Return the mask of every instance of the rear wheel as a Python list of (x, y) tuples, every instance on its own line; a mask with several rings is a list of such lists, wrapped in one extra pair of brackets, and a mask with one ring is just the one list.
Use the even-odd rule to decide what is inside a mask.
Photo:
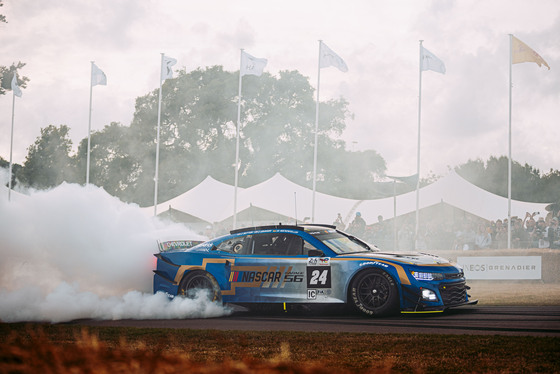
[(397, 313), (399, 309), (399, 297), (397, 287), (393, 278), (387, 272), (377, 269), (373, 269), (364, 271), (356, 276), (352, 281), (350, 289), (350, 299), (355, 308), (361, 313), (370, 316), (384, 316)]
[(221, 302), (222, 299), (220, 289), (218, 283), (212, 275), (204, 271), (197, 270), (188, 273), (181, 281), (179, 285), (178, 295), (189, 298), (195, 298), (198, 292), (206, 292), (208, 296), (209, 301), (216, 302)]

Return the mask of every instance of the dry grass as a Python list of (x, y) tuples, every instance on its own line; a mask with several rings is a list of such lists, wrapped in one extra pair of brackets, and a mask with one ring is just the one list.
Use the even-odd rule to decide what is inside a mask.
[(541, 337), (412, 335), (329, 333), (249, 332), (91, 327), (86, 329), (80, 326), (27, 324), (0, 324), (0, 373), (252, 373), (448, 373), (452, 372), (503, 373), (540, 373), (560, 372), (560, 338)]

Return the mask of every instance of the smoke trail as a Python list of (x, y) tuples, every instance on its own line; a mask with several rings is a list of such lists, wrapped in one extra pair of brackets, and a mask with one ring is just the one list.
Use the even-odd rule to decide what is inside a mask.
[(180, 299), (169, 300), (163, 294), (151, 295), (151, 286), (157, 239), (200, 239), (182, 225), (166, 223), (145, 215), (137, 205), (124, 203), (97, 187), (63, 184), (57, 188), (47, 191), (33, 192), (29, 195), (7, 202), (7, 189), (0, 186), (0, 257), (0, 320), (7, 322), (20, 321), (45, 321), (58, 322), (81, 318), (111, 319), (132, 318), (189, 318), (210, 317), (227, 314), (227, 310), (207, 302), (203, 296), (192, 300)]
[(130, 291), (121, 296), (102, 297), (92, 292), (79, 291), (78, 286), (62, 282), (52, 291), (45, 295), (39, 287), (29, 286), (11, 292), (0, 289), (0, 319), (5, 322), (30, 321), (48, 321), (54, 323), (86, 318), (117, 320), (122, 319), (167, 319), (190, 318), (206, 318), (226, 315), (229, 311), (214, 303), (208, 302), (207, 295), (202, 291), (193, 299), (176, 298), (170, 301), (162, 292), (154, 295), (135, 291)]

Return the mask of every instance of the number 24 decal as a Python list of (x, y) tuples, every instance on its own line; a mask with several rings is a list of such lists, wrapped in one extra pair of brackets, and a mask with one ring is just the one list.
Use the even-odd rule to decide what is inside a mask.
[(321, 285), (325, 285), (327, 281), (329, 269), (326, 269), (322, 271), (318, 270), (313, 270), (312, 273), (310, 281), (310, 285), (317, 285), (319, 282)]
[(308, 288), (331, 288), (331, 276), (330, 267), (318, 266), (320, 267), (308, 267), (307, 276), (307, 281)]

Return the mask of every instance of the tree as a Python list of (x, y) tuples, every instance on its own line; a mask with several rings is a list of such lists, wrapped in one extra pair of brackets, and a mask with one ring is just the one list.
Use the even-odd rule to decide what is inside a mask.
[[(7, 91), (11, 91), (11, 83), (13, 78), (13, 74), (15, 74), (19, 69), (23, 68), (26, 64), (21, 62), (16, 63), (18, 64), (13, 64), (9, 67), (4, 66), (0, 66), (0, 95), (4, 95)], [(17, 83), (20, 88), (26, 88), (29, 78), (22, 76), (17, 76)]]
[[(338, 148), (333, 151), (320, 152), (320, 158), (318, 164), (323, 166), (319, 168), (321, 171), (321, 181), (317, 183), (319, 191), (334, 195), (348, 198), (359, 199), (368, 199), (380, 197), (384, 188), (376, 182), (377, 177), (385, 173), (386, 167), (385, 161), (376, 151), (371, 150), (356, 152), (348, 152), (342, 148)], [(389, 193), (392, 194), (392, 187)]]
[[(7, 90), (11, 90), (11, 83), (13, 78), (13, 74), (18, 70), (24, 67), (26, 65), (20, 61), (16, 64), (13, 64), (9, 67), (4, 66), (0, 66), (0, 95), (4, 95)], [(29, 77), (21, 76), (17, 78), (19, 88), (26, 88)], [(0, 23), (7, 23), (6, 17), (0, 13)], [(3, 5), (2, 0), (0, 0), (0, 7), (4, 6)]]
[(65, 124), (58, 127), (50, 124), (48, 127), (41, 129), (41, 135), (28, 149), (28, 154), (22, 168), (17, 176), (20, 181), (31, 187), (41, 189), (53, 187), (58, 185), (65, 181), (71, 182), (76, 181), (75, 169), (70, 154), (72, 143), (69, 137), (69, 128)]
[[(188, 74), (184, 71), (179, 71), (177, 78), (166, 80), (163, 85), (162, 111), (161, 116), (158, 201), (164, 201), (194, 186), (209, 174), (224, 177), (223, 168), (232, 170), (232, 156), (224, 163), (224, 155), (233, 149), (231, 131), (236, 115), (234, 74), (223, 71), (222, 67), (212, 67), (205, 70), (198, 69)], [(158, 90), (154, 91), (137, 99), (134, 117), (130, 127), (130, 150), (141, 167), (136, 176), (137, 200), (148, 205), (153, 198), (155, 166)]]
[[(0, 23), (7, 23), (6, 17), (4, 15), (0, 14)], [(3, 5), (3, 1), (1, 0), (0, 1), (0, 7), (4, 6)]]
[[(166, 80), (163, 85), (160, 140), (158, 201), (163, 202), (193, 187), (209, 175), (223, 182), (233, 184), (235, 154), (239, 72), (226, 72), (220, 65), (188, 72), (179, 70), (176, 78)], [(277, 77), (267, 74), (244, 77), (241, 107), (240, 156), (240, 187), (249, 186), (260, 182), (279, 172), (294, 182), (311, 187), (315, 132), (315, 110), (314, 91), (308, 79), (296, 71), (281, 71)], [(112, 123), (91, 136), (90, 181), (126, 201), (133, 201), (143, 205), (151, 205), (153, 201), (155, 166), (158, 89), (136, 99), (135, 113), (130, 127)], [(385, 172), (385, 160), (374, 151), (348, 152), (339, 137), (345, 127), (345, 119), (350, 116), (347, 103), (343, 98), (320, 103), (318, 177), (317, 191), (342, 195), (366, 196), (377, 176)], [(87, 139), (81, 141), (75, 156), (69, 156), (71, 144), (67, 137), (69, 128), (51, 126), (41, 131), (41, 136), (29, 150), (28, 157), (21, 174), (24, 181), (37, 188), (50, 187), (64, 181), (85, 182)]]
[[(17, 181), (15, 177), (19, 171), (22, 167), (20, 164), (14, 163), (12, 165), (12, 177), (11, 175), (12, 183), (12, 188), (13, 188), (17, 185)], [(9, 166), (10, 162), (1, 157), (0, 158), (0, 168), (6, 169), (6, 174), (10, 173), (9, 172)], [(5, 185), (7, 187), (9, 186), (9, 182), (7, 179)]]
[[(559, 200), (558, 192), (560, 189), (560, 178), (557, 171), (551, 169), (549, 173), (542, 176), (539, 170), (527, 164), (522, 165), (518, 162), (512, 161), (512, 199), (516, 200), (541, 203), (553, 202)], [(472, 183), (488, 191), (504, 197), (508, 197), (508, 158), (505, 156), (496, 157), (492, 156), (485, 162), (480, 159), (474, 160), (470, 160), (466, 163), (455, 168), (457, 173)]]
[[(100, 131), (97, 131), (91, 134), (90, 153), (90, 183), (101, 186), (109, 193), (120, 198), (125, 201), (133, 201), (134, 193), (137, 187), (135, 181), (135, 176), (142, 167), (131, 151), (131, 147), (128, 141), (130, 132), (130, 128), (121, 125), (120, 123), (113, 122)], [(85, 183), (87, 166), (87, 137), (80, 142), (77, 153), (73, 161), (75, 163), (77, 172), (77, 180), (81, 183)]]
[(555, 202), (560, 203), (560, 171), (551, 169), (546, 173), (542, 177), (542, 193), (541, 200), (548, 202)]
[[(226, 72), (220, 65), (190, 72), (179, 71), (177, 78), (166, 80), (163, 86), (163, 93), (161, 121), (159, 173), (161, 194), (157, 201), (163, 201), (191, 188), (208, 175), (230, 184), (234, 183), (234, 169), (239, 73)], [(259, 77), (244, 76), (241, 107), (240, 156), (240, 186), (255, 184), (279, 172), (298, 183), (309, 183), (309, 174), (312, 170), (315, 120), (315, 103), (313, 97), (313, 89), (306, 78), (296, 71), (281, 71), (278, 78), (266, 73)], [(142, 167), (136, 179), (140, 200), (147, 202), (153, 190), (158, 91), (154, 91), (137, 99), (135, 115), (130, 128), (130, 137), (134, 148), (133, 153)], [(321, 113), (319, 138), (321, 154), (328, 155), (330, 151), (343, 151), (344, 143), (337, 138), (344, 129), (348, 103), (341, 99), (321, 103)], [(326, 157), (320, 172), (336, 174), (345, 168), (336, 169), (327, 164)], [(370, 169), (377, 173), (379, 169), (377, 163)]]

